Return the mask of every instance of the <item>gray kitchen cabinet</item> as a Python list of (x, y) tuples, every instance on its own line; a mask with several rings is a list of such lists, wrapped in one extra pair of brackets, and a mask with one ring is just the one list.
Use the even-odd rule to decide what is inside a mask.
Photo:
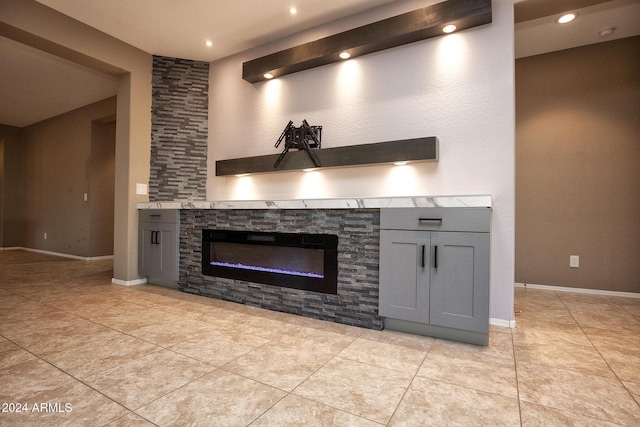
[(430, 271), (429, 264), (431, 246), (430, 241), (430, 233), (395, 230), (381, 230), (380, 234), (379, 313), (382, 316), (429, 324), (429, 291)]
[(179, 210), (139, 210), (139, 273), (148, 277), (150, 281), (159, 281), (163, 284), (172, 284), (163, 282), (178, 282), (179, 235)]
[(394, 208), (381, 210), (379, 315), (384, 317), (385, 327), (394, 329), (480, 344), (488, 344), (489, 310), (489, 288), (490, 210), (486, 208)]

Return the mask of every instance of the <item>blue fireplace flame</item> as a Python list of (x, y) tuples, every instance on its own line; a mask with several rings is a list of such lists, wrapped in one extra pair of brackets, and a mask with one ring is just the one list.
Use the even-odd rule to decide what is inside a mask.
[(209, 263), (214, 266), (234, 268), (241, 269), (257, 271), (283, 274), (306, 277), (318, 278), (323, 279), (325, 274), (321, 274), (312, 272), (296, 271), (273, 268), (251, 265), (247, 265), (239, 263), (231, 263), (223, 262), (213, 261)]

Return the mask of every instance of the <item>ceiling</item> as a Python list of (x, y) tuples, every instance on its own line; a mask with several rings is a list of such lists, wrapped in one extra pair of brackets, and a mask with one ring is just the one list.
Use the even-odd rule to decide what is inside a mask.
[(0, 124), (23, 127), (115, 95), (117, 88), (116, 78), (0, 36), (0, 69), (2, 73), (0, 80)]
[[(640, 35), (640, 1), (636, 0), (527, 0), (516, 4), (515, 11), (515, 52), (516, 58), (525, 57), (628, 37)], [(577, 11), (579, 15), (574, 21), (564, 25), (556, 24), (555, 19), (564, 11)], [(613, 34), (602, 38), (599, 34), (601, 30), (609, 27), (615, 27)]]
[[(377, 7), (395, 0), (188, 0), (37, 0), (38, 2), (152, 54), (204, 61), (208, 62), (297, 33), (303, 30)], [(4, 76), (0, 81), (0, 123), (22, 127), (114, 95), (116, 91), (116, 82), (114, 78), (9, 40), (0, 36), (0, 68)], [(515, 30), (516, 58), (640, 34), (640, 0), (522, 0), (515, 5)], [(580, 12), (580, 18), (562, 28), (553, 20), (561, 12), (559, 4)], [(613, 35), (602, 40), (597, 31), (608, 26), (617, 27)], [(289, 14), (289, 8), (297, 2), (299, 11), (294, 15)], [(204, 44), (208, 39), (213, 43), (210, 48)]]
[[(38, 0), (36, 1), (152, 54), (164, 56), (210, 62), (238, 52), (282, 38), (308, 28), (322, 24), (391, 2), (391, 0), (187, 0)], [(297, 4), (299, 11), (294, 15), (290, 14), (289, 8)], [(207, 40), (212, 41), (212, 48), (205, 45)]]

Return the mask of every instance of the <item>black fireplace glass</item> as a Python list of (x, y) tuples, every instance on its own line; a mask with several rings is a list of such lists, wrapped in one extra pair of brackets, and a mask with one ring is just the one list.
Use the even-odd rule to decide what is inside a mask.
[(336, 235), (295, 233), (263, 232), (256, 232), (236, 230), (208, 230), (203, 230), (202, 251), (202, 273), (207, 275), (247, 281), (333, 294), (337, 294), (337, 247), (338, 239)]

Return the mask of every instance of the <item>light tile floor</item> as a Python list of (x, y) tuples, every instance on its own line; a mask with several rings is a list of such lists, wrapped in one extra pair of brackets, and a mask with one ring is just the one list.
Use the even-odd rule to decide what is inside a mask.
[(483, 347), (386, 331), (379, 332), (293, 316), (195, 296), (155, 286), (124, 287), (111, 284), (111, 261), (78, 261), (22, 251), (0, 251), (0, 426), (28, 425), (129, 426), (167, 425), (250, 426), (430, 426), (470, 425), (541, 426), (569, 425), (590, 426), (640, 426), (640, 300), (516, 288), (517, 329), (492, 327), (489, 347)]

